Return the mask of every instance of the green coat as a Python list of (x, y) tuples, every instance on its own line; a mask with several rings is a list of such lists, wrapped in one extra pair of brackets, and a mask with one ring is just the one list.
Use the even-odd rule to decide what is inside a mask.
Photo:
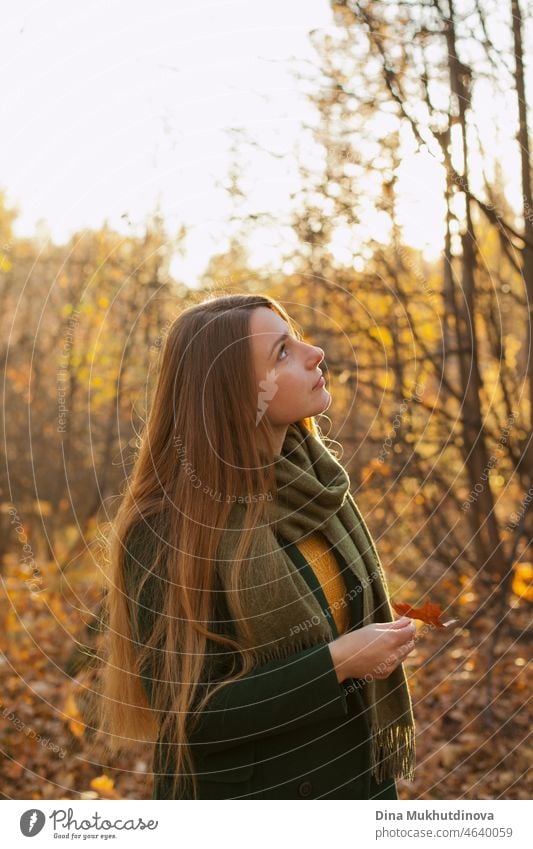
[[(339, 684), (328, 645), (323, 643), (278, 660), (264, 664), (217, 694), (202, 714), (200, 724), (190, 739), (197, 778), (199, 799), (372, 799), (397, 799), (395, 780), (390, 778), (378, 786), (370, 773), (370, 734), (361, 690), (365, 681), (349, 679)], [(329, 619), (334, 636), (338, 635), (334, 620), (319, 582), (314, 572), (296, 546), (288, 546), (286, 550), (316, 596)], [(138, 628), (136, 636), (143, 643), (150, 626), (150, 608), (158, 609), (147, 582), (142, 603), (132, 614)], [(362, 594), (357, 591), (358, 581), (349, 568), (342, 572), (346, 583), (352, 628), (360, 627)], [(169, 799), (169, 778), (160, 772), (161, 736), (155, 748), (153, 761), (154, 783), (152, 799)], [(135, 560), (143, 562), (136, 543), (133, 530), (126, 549), (126, 580), (135, 581)], [(149, 702), (151, 698), (152, 673), (147, 668), (142, 679)], [(228, 631), (234, 634), (225, 603), (215, 618), (228, 621)], [(208, 651), (217, 651), (217, 644), (209, 642)], [(223, 599), (223, 593), (215, 593), (217, 599)], [(345, 563), (336, 551), (340, 565)]]

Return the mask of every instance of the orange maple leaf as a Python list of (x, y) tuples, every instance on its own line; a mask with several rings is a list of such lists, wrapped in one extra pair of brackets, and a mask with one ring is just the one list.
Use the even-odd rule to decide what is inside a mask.
[(405, 615), (410, 618), (418, 619), (439, 629), (444, 629), (447, 623), (443, 623), (440, 617), (444, 614), (441, 605), (427, 601), (420, 607), (414, 607), (406, 603), (398, 603), (392, 602), (392, 608), (401, 616)]

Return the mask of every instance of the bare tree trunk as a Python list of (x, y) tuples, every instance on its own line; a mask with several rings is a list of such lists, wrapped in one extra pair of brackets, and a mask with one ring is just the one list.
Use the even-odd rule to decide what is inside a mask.
[[(447, 45), (450, 88), (461, 130), (463, 166), (462, 187), (465, 198), (465, 228), (461, 237), (462, 245), (462, 288), (466, 312), (456, 311), (459, 360), (465, 411), (463, 437), (464, 443), (463, 452), (470, 482), (473, 488), (481, 484), (481, 489), (472, 504), (477, 536), (480, 540), (484, 555), (484, 562), (478, 564), (478, 577), (484, 574), (489, 578), (502, 578), (506, 571), (494, 506), (494, 502), (488, 478), (488, 455), (485, 438), (481, 405), (482, 380), (479, 365), (479, 353), (476, 323), (475, 239), (469, 192), (468, 141), (467, 136), (467, 111), (470, 101), (470, 71), (460, 60), (457, 54), (455, 27), (455, 13), (453, 0), (449, 0), (450, 15), (442, 19)], [(484, 472), (488, 479), (483, 483)]]
[(533, 477), (533, 358), (531, 357), (532, 345), (533, 273), (533, 206), (533, 197), (531, 184), (530, 147), (523, 58), (522, 21), (521, 9), (518, 0), (511, 0), (511, 9), (515, 64), (515, 79), (518, 108), (519, 127), (517, 137), (520, 149), (521, 163), (521, 172), (525, 244), (522, 253), (523, 258), (522, 273), (526, 288), (529, 307), (527, 323), (527, 347), (526, 354), (528, 374), (530, 409), (529, 413), (530, 433), (525, 448), (527, 471), (530, 482)]

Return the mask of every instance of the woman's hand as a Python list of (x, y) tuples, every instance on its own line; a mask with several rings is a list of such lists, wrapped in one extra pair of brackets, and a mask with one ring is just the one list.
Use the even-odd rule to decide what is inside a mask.
[(415, 646), (416, 626), (412, 619), (404, 616), (392, 622), (371, 624), (344, 634), (329, 643), (329, 646), (339, 683), (348, 678), (385, 679), (405, 658)]

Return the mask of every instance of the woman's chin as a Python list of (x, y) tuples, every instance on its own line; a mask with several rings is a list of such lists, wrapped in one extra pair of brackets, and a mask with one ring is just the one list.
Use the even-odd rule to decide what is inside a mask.
[(330, 405), (332, 400), (332, 395), (323, 387), (320, 389), (315, 391), (317, 398), (311, 406), (312, 410), (308, 415), (311, 416), (317, 415), (324, 412)]

